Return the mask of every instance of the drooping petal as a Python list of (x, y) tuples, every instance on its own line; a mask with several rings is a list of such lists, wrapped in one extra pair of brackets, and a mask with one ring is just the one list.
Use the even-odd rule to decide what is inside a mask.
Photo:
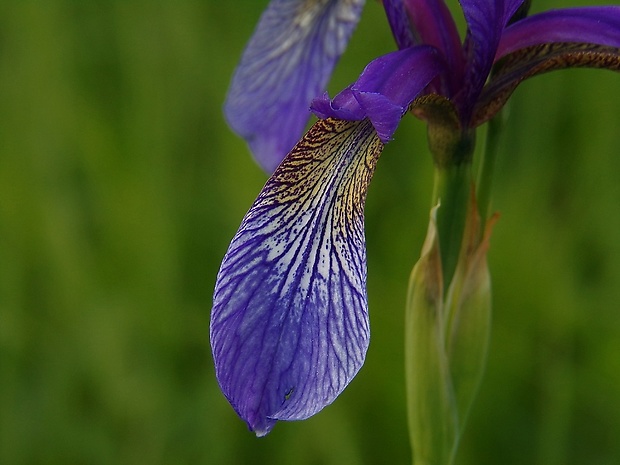
[(369, 121), (353, 122), (328, 119), (317, 122), (284, 160), (267, 183), (244, 219), (225, 256), (217, 278), (211, 320), (211, 342), (217, 377), (222, 390), (236, 411), (259, 436), (267, 434), (278, 420), (298, 420), (311, 416), (333, 401), (353, 378), (363, 363), (369, 340), (369, 328), (366, 291), (366, 257), (363, 212), (366, 194), (382, 145)]
[(484, 123), (495, 115), (506, 102), (518, 85), (526, 79), (533, 76), (558, 69), (583, 67), (608, 69), (618, 71), (620, 70), (620, 48), (584, 43), (552, 43), (523, 48), (506, 56), (497, 64), (496, 71), (482, 92), (476, 106), (471, 124), (474, 127)]
[(329, 117), (358, 120), (369, 118), (383, 143), (389, 141), (410, 104), (424, 89), (431, 80), (445, 70), (445, 65), (440, 55), (433, 46), (416, 46), (387, 54), (372, 61), (364, 70), (356, 82), (330, 101), (326, 95), (313, 101), (311, 108), (321, 118)]
[(523, 0), (460, 0), (463, 10), (468, 29), (464, 47), (467, 54), (467, 62), (463, 88), (458, 100), (458, 104), (463, 122), (467, 124), (473, 110), (473, 106), (489, 75), (500, 39), (503, 30), (512, 16), (523, 2)]
[(309, 107), (310, 101), (322, 93), (337, 61), (343, 51), (359, 19), (365, 0), (272, 0), (262, 17), (244, 53), (232, 81), (225, 106), (225, 113), (231, 127), (248, 142), (255, 158), (266, 171), (271, 173), (300, 137), (310, 116)]
[(572, 42), (594, 44), (613, 47), (620, 47), (620, 6), (607, 6), (603, 7), (575, 8), (548, 11), (528, 17), (508, 27), (503, 33), (495, 59), (496, 61), (504, 56), (520, 49), (541, 44), (561, 42), (566, 43)]

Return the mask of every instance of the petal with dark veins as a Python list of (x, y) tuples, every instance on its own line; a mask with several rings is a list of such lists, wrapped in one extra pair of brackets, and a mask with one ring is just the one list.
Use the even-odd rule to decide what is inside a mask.
[(335, 399), (349, 383), (363, 364), (369, 341), (369, 326), (366, 289), (366, 257), (363, 213), (367, 189), (383, 146), (369, 120), (354, 122), (329, 119), (318, 121), (290, 153), (268, 181), (244, 219), (225, 256), (217, 278), (211, 320), (211, 342), (217, 377), (222, 390), (238, 414), (258, 436), (266, 435), (278, 420), (300, 420), (315, 414)]

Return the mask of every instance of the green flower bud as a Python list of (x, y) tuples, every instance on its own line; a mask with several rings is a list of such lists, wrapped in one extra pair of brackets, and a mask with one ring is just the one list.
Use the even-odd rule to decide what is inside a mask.
[(491, 320), (491, 284), (487, 261), (487, 254), (492, 227), (497, 219), (497, 215), (491, 217), (482, 235), (480, 231), (480, 218), (475, 200), (472, 199), (463, 238), (463, 242), (455, 274), (448, 290), (445, 302), (446, 315), (446, 349), (458, 411), (459, 423), (462, 429), (482, 378), (486, 362)]
[(440, 242), (436, 220), (438, 206), (432, 209), (427, 237), (419, 260), (412, 271), (407, 302), (405, 336), (406, 351), (405, 355), (409, 427), (415, 465), (447, 465), (452, 463), (467, 416), (483, 374), (489, 337), (491, 306), (490, 280), (486, 257), (492, 225), (496, 218), (490, 220), (482, 235), (480, 231), (480, 220), (475, 199), (470, 202), (458, 263), (448, 290), (444, 295), (444, 278), (440, 253)]
[(413, 270), (410, 279), (405, 322), (405, 353), (409, 432), (413, 451), (414, 465), (448, 464), (457, 439), (458, 419), (450, 378), (449, 365), (445, 348), (444, 334), (446, 325), (443, 306), (443, 279), (438, 237), (436, 227), (436, 212), (439, 206), (432, 209), (427, 237), (419, 260)]

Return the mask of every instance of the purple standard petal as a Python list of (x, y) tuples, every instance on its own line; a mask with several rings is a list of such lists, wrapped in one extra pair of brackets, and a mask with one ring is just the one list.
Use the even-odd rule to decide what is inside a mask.
[(413, 100), (421, 93), (431, 80), (445, 70), (445, 65), (440, 55), (433, 46), (416, 46), (387, 54), (372, 61), (364, 70), (357, 81), (329, 102), (326, 96), (313, 101), (311, 108), (320, 118), (330, 117), (357, 120), (369, 118), (382, 141), (386, 142), (390, 140), (402, 117)]
[(417, 39), (417, 43), (431, 45), (440, 50), (444, 57), (450, 70), (449, 88), (444, 90), (439, 89), (440, 94), (449, 96), (461, 80), (464, 69), (464, 58), (458, 30), (450, 11), (443, 0), (404, 0), (413, 28), (414, 34)]
[(328, 119), (318, 121), (288, 155), (269, 180), (245, 217), (226, 254), (217, 277), (211, 320), (211, 342), (217, 377), (223, 392), (239, 415), (258, 436), (266, 435), (278, 420), (299, 420), (311, 416), (333, 401), (353, 378), (363, 364), (369, 341), (369, 327), (366, 290), (366, 257), (363, 213), (367, 188), (383, 146), (369, 121), (353, 122)]
[(364, 0), (272, 0), (262, 17), (244, 53), (232, 81), (225, 105), (225, 113), (230, 126), (241, 136), (246, 139), (256, 160), (267, 172), (271, 173), (300, 137), (310, 116), (309, 105), (311, 100), (322, 93), (337, 61), (344, 50), (361, 14)]
[(383, 0), (383, 4), (391, 30), (399, 49), (402, 49), (413, 46), (421, 42), (414, 37), (411, 23), (407, 14), (403, 0)]
[(502, 32), (512, 16), (523, 2), (523, 0), (460, 0), (463, 10), (468, 29), (464, 47), (467, 54), (467, 62), (463, 92), (458, 99), (458, 104), (463, 122), (466, 124), (470, 117), (475, 102), (486, 81), (491, 69)]
[(460, 49), (460, 39), (456, 25), (450, 11), (443, 0), (403, 0), (414, 28), (414, 33), (418, 40), (418, 43), (432, 45), (439, 49), (447, 56), (456, 52), (450, 52)]
[(496, 56), (496, 60), (522, 48), (548, 43), (567, 42), (594, 44), (615, 47), (620, 47), (620, 6), (607, 6), (603, 7), (578, 8), (554, 10), (534, 15), (517, 22), (506, 29), (502, 36)]

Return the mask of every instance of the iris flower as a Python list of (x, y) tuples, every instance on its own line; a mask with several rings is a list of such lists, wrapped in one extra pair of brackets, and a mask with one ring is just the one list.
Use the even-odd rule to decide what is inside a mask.
[[(258, 163), (272, 174), (243, 220), (226, 253), (216, 280), (210, 332), (216, 374), (220, 387), (237, 413), (259, 437), (267, 434), (278, 420), (306, 419), (334, 401), (361, 368), (370, 340), (366, 284), (366, 257), (363, 212), (367, 189), (384, 144), (389, 142), (404, 115), (410, 113), (427, 122), (430, 148), (439, 167), (471, 162), (475, 128), (493, 118), (522, 80), (541, 73), (568, 67), (620, 68), (620, 6), (559, 9), (528, 16), (522, 0), (460, 0), (468, 31), (462, 41), (453, 18), (443, 0), (383, 0), (383, 4), (398, 50), (372, 60), (354, 83), (331, 99), (324, 93), (325, 85), (361, 14), (364, 0), (272, 0), (261, 18), (232, 81), (225, 108), (230, 126), (246, 139)], [(310, 116), (309, 107), (320, 118), (297, 143)]]

